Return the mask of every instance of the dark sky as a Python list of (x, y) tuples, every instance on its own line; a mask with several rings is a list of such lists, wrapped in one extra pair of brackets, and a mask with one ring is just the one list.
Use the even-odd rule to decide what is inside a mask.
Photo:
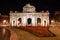
[(25, 4), (30, 3), (30, 4), (35, 6), (36, 7), (36, 11), (37, 11), (46, 10), (44, 11), (48, 10), (50, 11), (50, 14), (51, 12), (53, 16), (53, 12), (58, 11), (56, 10), (60, 10), (60, 6), (58, 5), (60, 5), (60, 1), (56, 0), (0, 0), (0, 13), (5, 14), (9, 14), (10, 10), (16, 11), (14, 10), (21, 11), (22, 11), (22, 8)]

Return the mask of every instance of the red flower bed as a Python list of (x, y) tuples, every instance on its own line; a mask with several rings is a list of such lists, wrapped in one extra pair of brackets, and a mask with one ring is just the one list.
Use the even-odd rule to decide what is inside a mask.
[(45, 27), (44, 25), (44, 27), (40, 26), (20, 26), (21, 29), (32, 32), (32, 33), (37, 34), (44, 36), (48, 36), (52, 34), (48, 31), (49, 29), (49, 27)]

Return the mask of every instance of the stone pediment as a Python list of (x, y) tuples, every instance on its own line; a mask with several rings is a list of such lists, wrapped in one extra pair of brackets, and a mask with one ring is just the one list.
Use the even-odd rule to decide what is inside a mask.
[(35, 7), (33, 5), (27, 4), (23, 7), (23, 12), (27, 12), (30, 13), (35, 12)]

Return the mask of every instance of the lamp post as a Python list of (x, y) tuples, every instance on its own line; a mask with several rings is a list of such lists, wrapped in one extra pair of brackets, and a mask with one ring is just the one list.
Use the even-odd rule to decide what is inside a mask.
[(54, 28), (55, 24), (54, 26), (55, 23), (55, 20), (51, 20), (51, 23)]
[(6, 32), (5, 26), (6, 22), (6, 21), (7, 20), (3, 20), (3, 26), (4, 26), (2, 30), (3, 34), (4, 36)]
[(53, 21), (55, 20), (51, 20), (51, 23), (55, 22)]

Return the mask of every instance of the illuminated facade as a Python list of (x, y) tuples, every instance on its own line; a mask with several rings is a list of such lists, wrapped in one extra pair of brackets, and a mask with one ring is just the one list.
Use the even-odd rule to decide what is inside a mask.
[(44, 12), (45, 11), (40, 12), (36, 12), (35, 9), (36, 9), (33, 5), (27, 4), (23, 7), (23, 11), (21, 12), (14, 11), (16, 12), (14, 12), (10, 11), (10, 22), (11, 26), (48, 26), (49, 24), (49, 12), (48, 11)]

